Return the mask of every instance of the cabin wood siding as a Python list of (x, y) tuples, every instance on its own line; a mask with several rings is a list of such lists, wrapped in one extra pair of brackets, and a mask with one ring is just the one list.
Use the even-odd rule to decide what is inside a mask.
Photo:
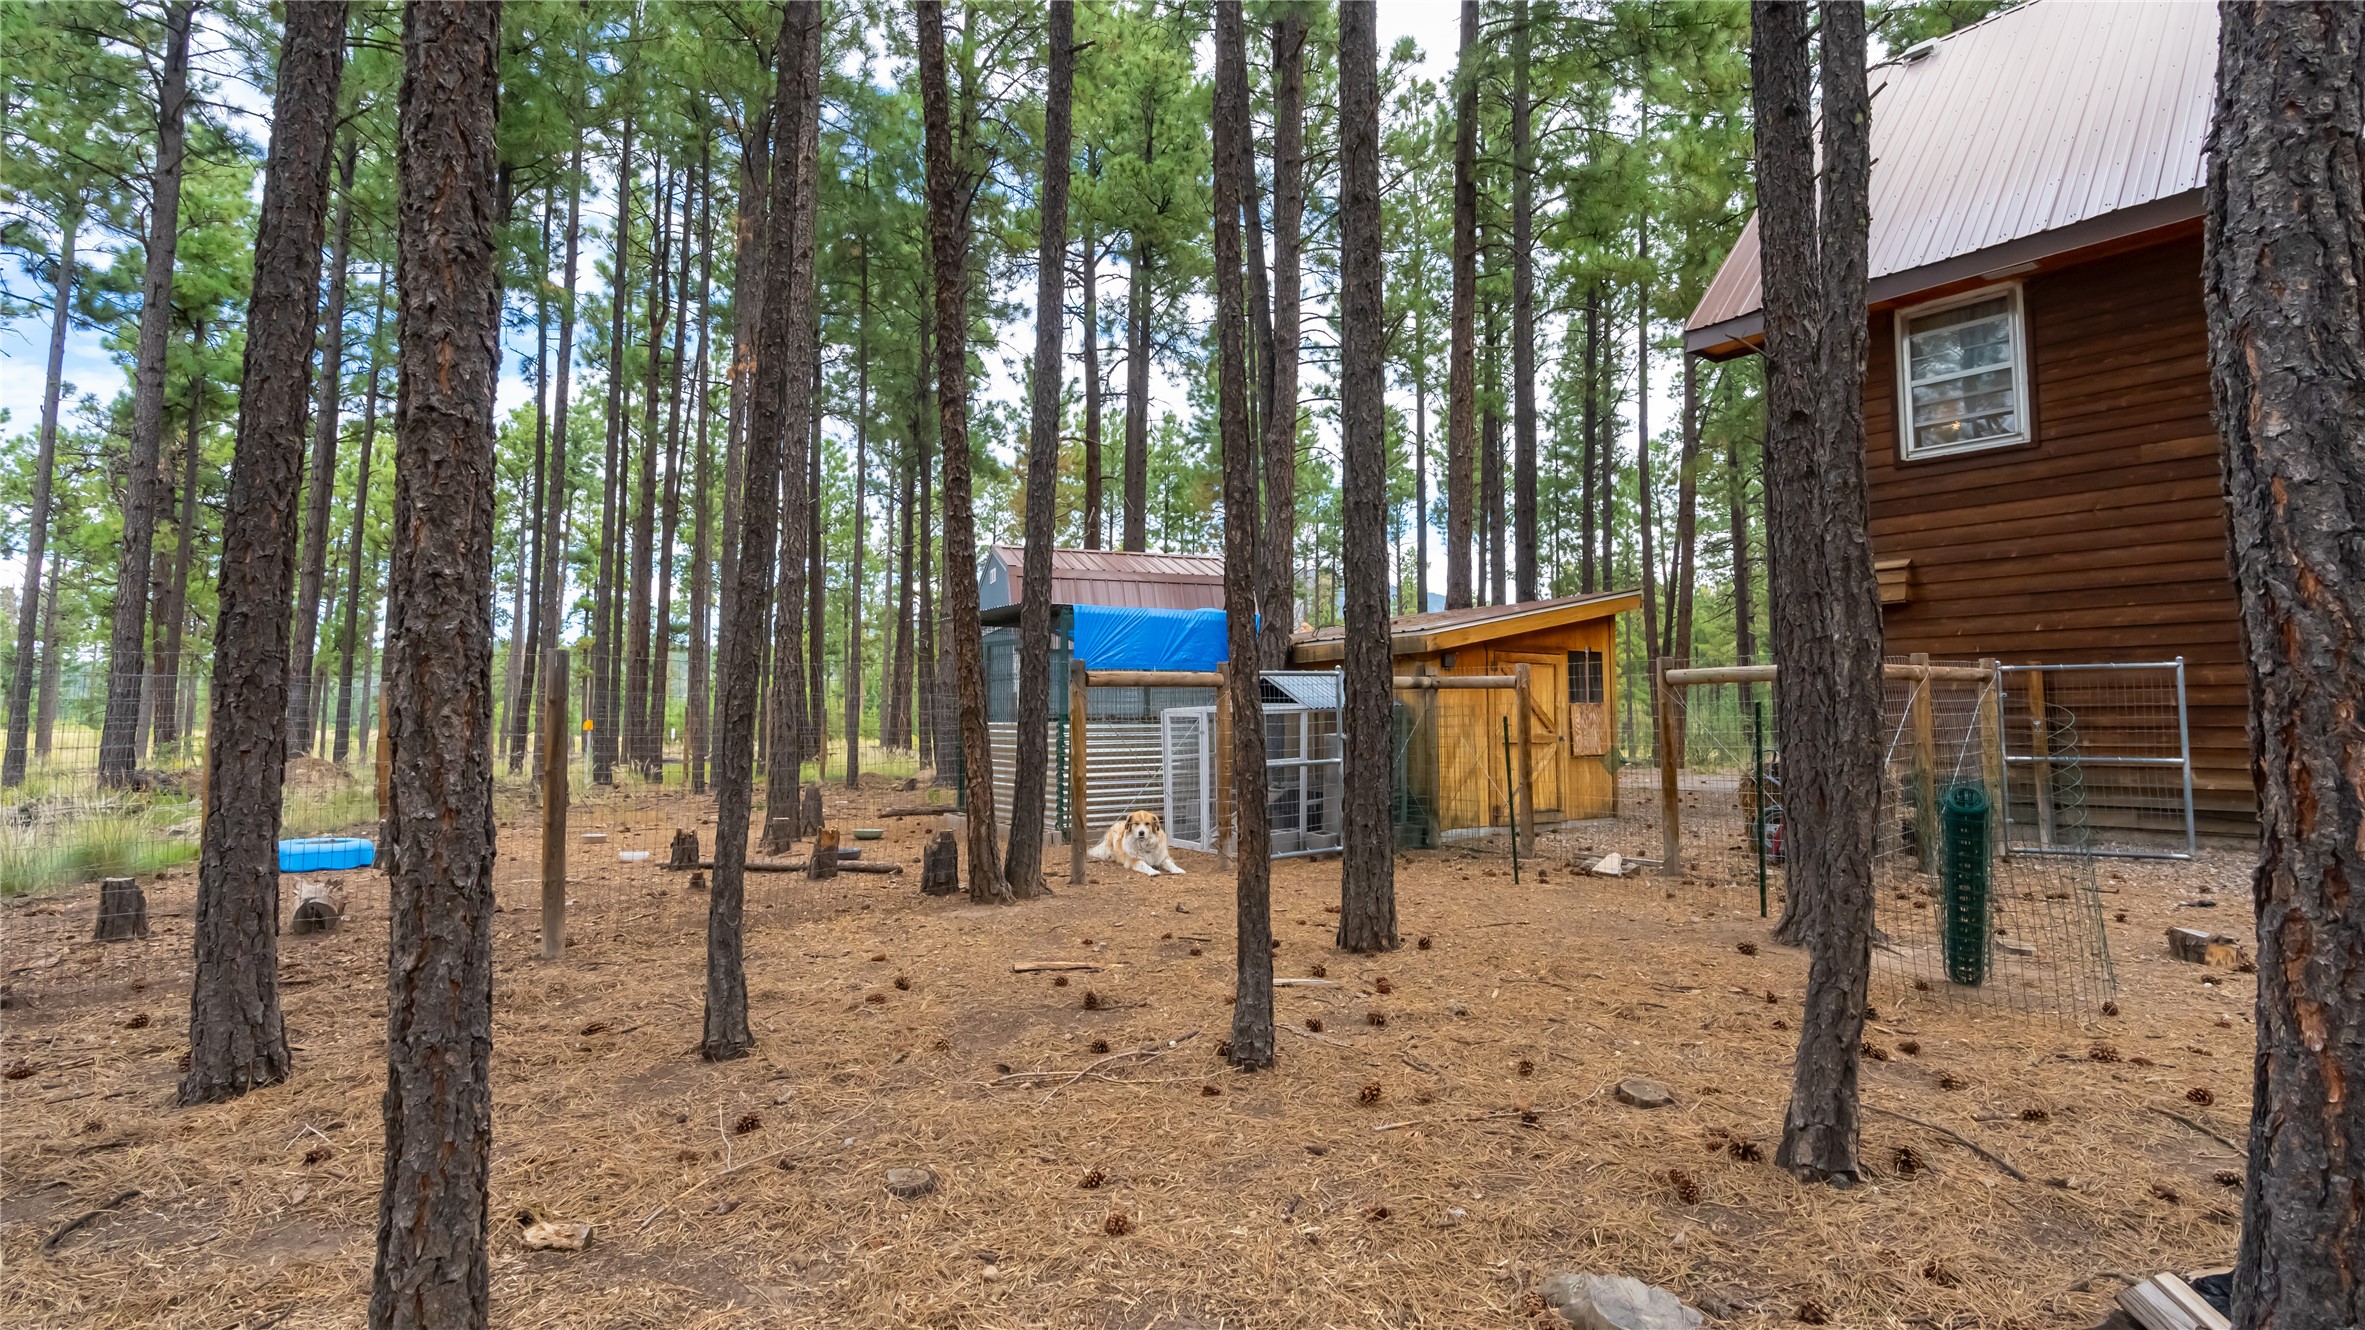
[[(1452, 650), (1397, 656), (1398, 674), (1505, 675), (1528, 663), (1534, 715), (1531, 743), (1537, 823), (1544, 828), (1569, 820), (1608, 817), (1616, 812), (1616, 781), (1606, 751), (1610, 727), (1605, 713), (1617, 695), (1614, 619), (1602, 618), (1509, 635)], [(1438, 825), (1445, 832), (1507, 827), (1505, 724), (1508, 720), (1515, 762), (1518, 724), (1514, 693), (1500, 688), (1399, 692), (1398, 699), (1418, 708), (1433, 707)], [(1584, 706), (1587, 715), (1572, 716), (1567, 693), (1567, 652), (1594, 651), (1603, 657), (1603, 702)]]
[(1886, 652), (1958, 661), (1994, 656), (2012, 664), (2185, 660), (2196, 802), (2206, 831), (2254, 831), (2255, 802), (2245, 730), (2248, 700), (2239, 639), (2239, 606), (2227, 559), (2219, 438), (2213, 424), (2198, 235), (2185, 235), (2152, 247), (2024, 277), (2033, 443), (1925, 460), (1899, 460), (1894, 314), (1873, 314), (1865, 389), (1871, 533), (1878, 559), (1910, 558), (1908, 596), (1885, 607)]

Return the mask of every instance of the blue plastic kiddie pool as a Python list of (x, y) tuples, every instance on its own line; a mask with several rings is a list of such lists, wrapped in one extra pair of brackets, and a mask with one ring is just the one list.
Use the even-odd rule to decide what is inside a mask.
[(283, 872), (305, 872), (349, 869), (369, 866), (374, 862), (375, 846), (371, 840), (351, 837), (314, 837), (279, 841), (279, 869)]

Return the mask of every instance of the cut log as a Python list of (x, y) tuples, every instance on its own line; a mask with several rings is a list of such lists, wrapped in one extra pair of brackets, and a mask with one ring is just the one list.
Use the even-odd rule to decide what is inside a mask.
[(2147, 1330), (2227, 1330), (2231, 1323), (2226, 1316), (2218, 1312), (2182, 1279), (2171, 1273), (2160, 1273), (2122, 1289), (2115, 1299), (2119, 1307)]
[(94, 936), (99, 941), (143, 939), (149, 935), (145, 896), (134, 878), (103, 878)]
[(295, 934), (334, 932), (341, 923), (345, 913), (343, 881), (333, 879), (322, 881), (306, 881), (299, 886), (290, 929)]
[(931, 838), (924, 852), (920, 887), (924, 894), (941, 896), (956, 894), (960, 889), (958, 874), (958, 839), (951, 831), (940, 831)]
[[(809, 859), (808, 876), (810, 880), (824, 880), (834, 877), (840, 869), (839, 849), (840, 831), (836, 826), (822, 828), (817, 832), (814, 847)], [(808, 785), (809, 803), (817, 801), (817, 789)]]
[(694, 830), (677, 829), (672, 837), (668, 867), (676, 869), (688, 868), (697, 864), (701, 857), (698, 836)]
[(823, 802), (820, 784), (814, 783), (803, 786), (801, 804), (801, 825), (798, 829), (798, 835), (812, 835), (822, 830), (824, 818)]
[(2211, 934), (2191, 928), (2173, 927), (2166, 930), (2169, 952), (2176, 960), (2218, 968), (2237, 968), (2241, 959), (2239, 945), (2232, 937)]

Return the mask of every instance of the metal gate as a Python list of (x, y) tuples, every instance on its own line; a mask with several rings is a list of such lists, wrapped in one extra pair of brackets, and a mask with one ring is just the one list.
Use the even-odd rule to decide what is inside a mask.
[(2166, 662), (2004, 665), (2002, 738), (2008, 852), (2190, 858), (2197, 849), (2191, 744), (2187, 717), (2184, 660), (2180, 657)]
[(1162, 767), (1164, 772), (1164, 816), (1169, 842), (1174, 846), (1206, 852), (1216, 848), (1212, 843), (1214, 823), (1213, 780), (1214, 707), (1166, 709), (1160, 717)]

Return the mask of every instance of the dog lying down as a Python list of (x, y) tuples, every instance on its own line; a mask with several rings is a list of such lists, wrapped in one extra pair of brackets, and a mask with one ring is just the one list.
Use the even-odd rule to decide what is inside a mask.
[(1161, 872), (1180, 875), (1185, 871), (1173, 862), (1160, 815), (1142, 810), (1136, 810), (1108, 828), (1098, 845), (1088, 851), (1088, 857), (1101, 861), (1115, 860), (1125, 868), (1154, 877)]

